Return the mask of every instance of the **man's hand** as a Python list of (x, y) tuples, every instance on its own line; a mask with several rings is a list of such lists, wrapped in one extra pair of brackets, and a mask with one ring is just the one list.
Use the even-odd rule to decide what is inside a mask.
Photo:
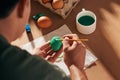
[(33, 52), (34, 54), (39, 56), (45, 59), (46, 60), (50, 61), (51, 62), (55, 62), (55, 61), (59, 56), (62, 52), (62, 48), (58, 51), (53, 51), (50, 46), (50, 42), (49, 41), (47, 42), (41, 46), (37, 48), (35, 48), (35, 50)]
[(79, 68), (79, 69), (83, 69), (85, 61), (85, 57), (86, 49), (82, 42), (81, 41), (77, 42), (79, 41), (72, 41), (68, 39), (73, 39), (77, 40), (78, 38), (79, 37), (75, 34), (67, 34), (69, 35), (65, 35), (63, 38), (66, 40), (63, 40), (63, 49), (65, 53), (64, 58), (64, 60), (67, 66), (69, 67), (73, 64)]

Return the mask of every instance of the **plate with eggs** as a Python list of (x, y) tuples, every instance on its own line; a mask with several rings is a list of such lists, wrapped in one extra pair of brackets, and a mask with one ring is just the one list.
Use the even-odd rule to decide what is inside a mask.
[(53, 12), (61, 16), (65, 19), (70, 13), (72, 10), (77, 4), (80, 0), (35, 0), (37, 1), (45, 7), (49, 9)]

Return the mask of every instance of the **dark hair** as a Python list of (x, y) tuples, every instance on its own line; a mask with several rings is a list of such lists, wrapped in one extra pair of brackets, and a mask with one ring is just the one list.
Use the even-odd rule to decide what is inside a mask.
[(8, 17), (13, 10), (16, 5), (17, 4), (19, 0), (0, 0), (0, 18), (4, 18)]

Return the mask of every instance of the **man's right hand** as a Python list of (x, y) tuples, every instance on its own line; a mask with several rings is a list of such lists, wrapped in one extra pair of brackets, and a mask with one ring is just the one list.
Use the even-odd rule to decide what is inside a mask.
[[(86, 49), (82, 42), (81, 41), (77, 41), (78, 38), (79, 39), (77, 35), (75, 34), (67, 34), (69, 35), (65, 35), (63, 38), (66, 40), (63, 40), (63, 49), (65, 54), (64, 55), (64, 60), (67, 66), (69, 67), (73, 64), (78, 67), (78, 68), (82, 70), (84, 66), (85, 61), (85, 57)], [(76, 41), (68, 40), (70, 39), (75, 39)]]

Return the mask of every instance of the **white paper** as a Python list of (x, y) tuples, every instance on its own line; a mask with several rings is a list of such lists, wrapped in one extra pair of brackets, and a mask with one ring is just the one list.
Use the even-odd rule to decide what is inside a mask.
[[(72, 33), (68, 27), (66, 26), (68, 25), (64, 25), (59, 28), (60, 29), (55, 30), (48, 34), (44, 36), (38, 38), (34, 40), (33, 41), (26, 44), (22, 46), (22, 49), (24, 49), (31, 53), (32, 55), (32, 50), (36, 47), (40, 46), (41, 45), (52, 38), (54, 36), (63, 36), (63, 35)], [(86, 49), (86, 54), (85, 63), (85, 67), (83, 68), (87, 68), (88, 67), (96, 61), (97, 59), (91, 52), (90, 50)], [(63, 61), (62, 59), (61, 61), (59, 61), (55, 62), (55, 65), (57, 65), (67, 73), (65, 74), (69, 74), (69, 72), (66, 66)]]

